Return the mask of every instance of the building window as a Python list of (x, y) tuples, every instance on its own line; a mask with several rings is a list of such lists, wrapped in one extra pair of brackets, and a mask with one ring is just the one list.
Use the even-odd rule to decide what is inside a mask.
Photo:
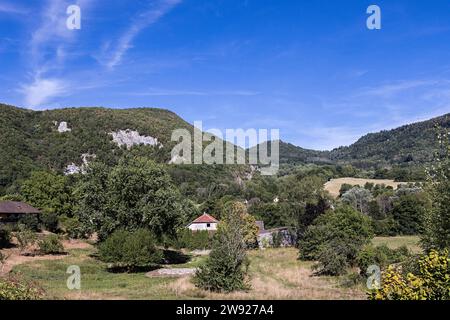
[(210, 223), (207, 223), (207, 228), (211, 227), (210, 226)]

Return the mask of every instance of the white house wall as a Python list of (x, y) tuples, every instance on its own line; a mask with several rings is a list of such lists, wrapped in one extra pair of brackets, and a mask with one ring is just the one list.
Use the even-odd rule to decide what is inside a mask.
[(207, 227), (207, 223), (194, 223), (196, 224), (192, 224), (187, 227), (191, 230), (196, 231), (200, 231), (205, 230), (209, 231), (213, 230), (217, 230), (217, 223), (210, 223), (210, 227)]

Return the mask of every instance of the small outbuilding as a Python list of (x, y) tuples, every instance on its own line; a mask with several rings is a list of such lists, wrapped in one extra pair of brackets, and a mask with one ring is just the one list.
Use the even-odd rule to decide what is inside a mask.
[(11, 201), (0, 201), (0, 222), (17, 222), (22, 216), (29, 215), (36, 215), (40, 214), (40, 211), (30, 205), (23, 202)]
[(187, 227), (189, 229), (193, 231), (213, 231), (217, 230), (217, 226), (219, 222), (219, 221), (215, 219), (215, 218), (208, 214), (204, 213), (204, 214), (200, 216), (190, 223)]

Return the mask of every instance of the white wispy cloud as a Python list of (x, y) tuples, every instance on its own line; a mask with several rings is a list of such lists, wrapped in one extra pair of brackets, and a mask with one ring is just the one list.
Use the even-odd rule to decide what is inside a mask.
[(120, 64), (123, 57), (130, 48), (132, 48), (132, 43), (135, 38), (142, 30), (159, 21), (159, 19), (165, 15), (177, 5), (183, 1), (181, 0), (159, 0), (151, 6), (151, 8), (136, 16), (131, 24), (123, 34), (119, 38), (115, 45), (108, 44), (104, 47), (104, 51), (112, 50), (112, 52), (106, 55), (106, 59), (102, 63), (111, 69)]
[(79, 0), (75, 1), (63, 0), (47, 0), (43, 6), (43, 9), (38, 17), (38, 24), (34, 26), (34, 31), (32, 32), (26, 53), (30, 64), (30, 79), (28, 83), (21, 83), (17, 91), (22, 94), (25, 106), (31, 108), (42, 108), (44, 104), (51, 102), (53, 98), (60, 97), (69, 93), (69, 87), (67, 81), (57, 75), (59, 70), (64, 72), (67, 54), (67, 45), (75, 39), (77, 33), (72, 30), (68, 30), (66, 26), (67, 15), (66, 11), (68, 6), (72, 4), (78, 4), (84, 11), (92, 0)]
[(53, 79), (37, 78), (31, 83), (27, 84), (23, 84), (19, 90), (24, 96), (24, 99), (27, 106), (33, 108), (38, 108), (48, 102), (53, 98), (62, 96), (66, 94), (68, 90), (68, 86), (64, 80), (58, 79)]
[(3, 2), (1, 3), (0, 4), (0, 13), (15, 14), (24, 15), (22, 14), (26, 14), (30, 11), (28, 9), (22, 6), (8, 2)]

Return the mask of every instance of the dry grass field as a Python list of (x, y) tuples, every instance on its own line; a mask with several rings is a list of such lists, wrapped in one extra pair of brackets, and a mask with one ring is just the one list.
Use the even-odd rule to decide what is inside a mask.
[(324, 187), (326, 191), (328, 191), (332, 196), (338, 198), (340, 189), (343, 184), (348, 184), (354, 186), (363, 186), (367, 183), (372, 183), (376, 185), (379, 184), (379, 185), (384, 184), (384, 185), (394, 187), (392, 188), (397, 189), (399, 185), (406, 183), (404, 182), (395, 182), (394, 180), (380, 179), (373, 179), (351, 178), (340, 178), (336, 179), (332, 179), (326, 183)]
[[(61, 259), (53, 260), (42, 260), (26, 261), (22, 264), (14, 266), (13, 271), (22, 273), (26, 277), (38, 282), (43, 286), (47, 294), (46, 299), (199, 299), (327, 299), (331, 300), (354, 299), (365, 299), (365, 291), (361, 286), (345, 287), (340, 283), (345, 279), (329, 277), (314, 277), (311, 269), (312, 263), (297, 261), (298, 250), (291, 248), (271, 249), (249, 252), (251, 263), (249, 271), (250, 275), (251, 289), (247, 292), (237, 292), (229, 294), (220, 294), (207, 292), (196, 288), (191, 282), (191, 276), (179, 278), (173, 277), (147, 277), (144, 272), (140, 273), (111, 273), (106, 270), (106, 265), (95, 259), (95, 248), (91, 247), (80, 249), (68, 249), (69, 254)], [(69, 265), (79, 265), (81, 270), (81, 290), (69, 291), (66, 286), (67, 277), (66, 270)], [(195, 257), (186, 264), (174, 265), (168, 267), (195, 267), (206, 257)]]

